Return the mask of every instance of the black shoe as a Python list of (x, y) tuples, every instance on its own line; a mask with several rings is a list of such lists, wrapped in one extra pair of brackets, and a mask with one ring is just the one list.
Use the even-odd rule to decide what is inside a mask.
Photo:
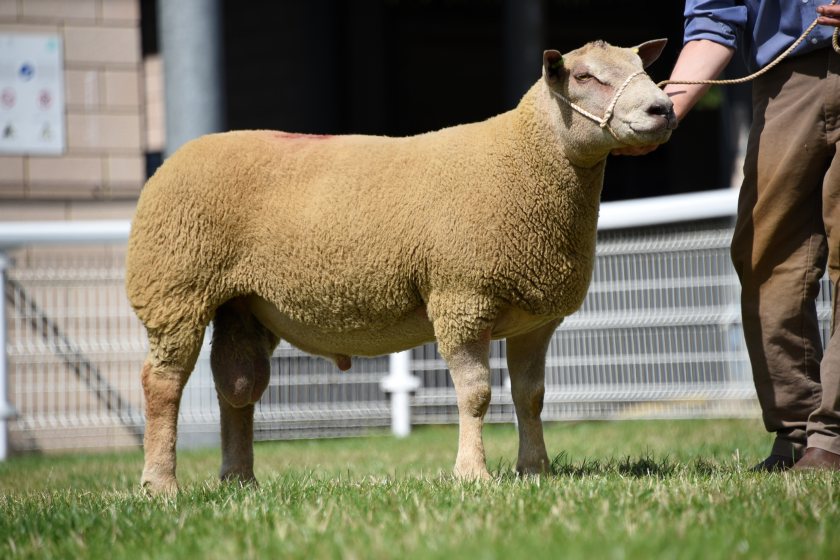
[(777, 472), (787, 470), (792, 468), (794, 464), (794, 459), (790, 456), (772, 454), (763, 461), (750, 469), (755, 472)]

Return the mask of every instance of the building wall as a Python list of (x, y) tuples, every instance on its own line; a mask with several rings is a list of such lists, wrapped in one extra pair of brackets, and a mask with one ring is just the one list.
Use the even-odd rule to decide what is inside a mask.
[(60, 156), (3, 155), (0, 159), (0, 220), (111, 218), (129, 217), (145, 178), (146, 126), (144, 65), (141, 52), (140, 17), (139, 0), (1, 0), (0, 5), (0, 33), (58, 33), (63, 39), (66, 134), (66, 152)]

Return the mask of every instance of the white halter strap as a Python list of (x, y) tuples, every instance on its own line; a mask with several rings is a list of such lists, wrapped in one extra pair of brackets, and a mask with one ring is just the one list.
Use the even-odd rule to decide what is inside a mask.
[(613, 129), (609, 126), (609, 122), (612, 118), (615, 106), (620, 96), (634, 78), (647, 73), (642, 70), (628, 76), (622, 84), (616, 91), (607, 107), (604, 116), (600, 117), (584, 109), (561, 94), (550, 89), (551, 93), (563, 101), (575, 111), (599, 124), (600, 128), (606, 128), (613, 137), (617, 140), (619, 139)]

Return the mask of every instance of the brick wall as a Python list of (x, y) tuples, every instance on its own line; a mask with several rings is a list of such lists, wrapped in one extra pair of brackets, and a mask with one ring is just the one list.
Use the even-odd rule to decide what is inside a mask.
[(139, 0), (0, 0), (0, 32), (18, 32), (57, 33), (63, 38), (66, 115), (66, 152), (60, 156), (0, 156), (0, 220), (19, 219), (71, 219), (80, 215), (87, 217), (128, 217), (144, 181), (146, 141), (146, 92), (141, 48)]

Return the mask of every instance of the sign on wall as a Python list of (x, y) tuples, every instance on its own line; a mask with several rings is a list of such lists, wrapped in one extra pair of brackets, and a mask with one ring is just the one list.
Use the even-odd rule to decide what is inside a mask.
[(0, 33), (0, 154), (34, 154), (39, 155), (62, 154), (65, 149), (64, 101), (62, 44), (60, 36), (53, 34)]

